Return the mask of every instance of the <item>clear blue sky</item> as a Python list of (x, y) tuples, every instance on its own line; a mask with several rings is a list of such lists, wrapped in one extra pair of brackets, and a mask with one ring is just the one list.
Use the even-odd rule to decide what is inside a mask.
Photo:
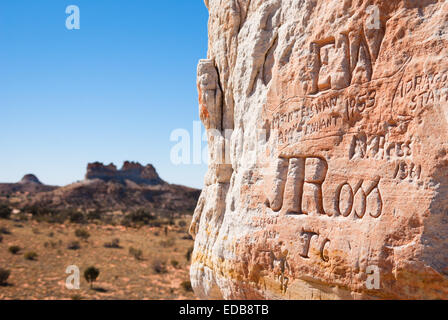
[[(120, 167), (125, 160), (152, 163), (165, 181), (202, 188), (206, 165), (175, 165), (170, 162), (170, 150), (175, 143), (170, 141), (170, 134), (174, 129), (183, 128), (193, 132), (193, 121), (199, 120), (197, 103), (196, 68), (198, 60), (206, 57), (208, 12), (202, 0), (178, 0), (166, 1), (144, 0), (38, 0), (0, 1), (0, 182), (16, 182), (26, 173), (34, 173), (46, 184), (64, 185), (82, 179), (88, 162), (98, 161), (108, 163), (113, 162)], [(65, 26), (67, 15), (64, 11), (68, 5), (77, 5), (80, 10), (81, 30), (67, 30)]]

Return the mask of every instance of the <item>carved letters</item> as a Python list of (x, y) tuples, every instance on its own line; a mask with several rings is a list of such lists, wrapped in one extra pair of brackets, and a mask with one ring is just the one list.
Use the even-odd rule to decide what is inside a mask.
[(363, 27), (362, 29), (349, 32), (341, 32), (335, 37), (331, 37), (315, 41), (310, 44), (311, 60), (311, 66), (310, 75), (312, 79), (310, 94), (314, 94), (331, 89), (337, 90), (345, 88), (353, 84), (362, 84), (372, 80), (373, 69), (385, 32), (383, 28), (369, 30), (365, 33)]
[(433, 106), (437, 102), (448, 102), (448, 73), (444, 72), (431, 74), (418, 74), (402, 78), (398, 84), (394, 96), (394, 100), (391, 107), (394, 108), (394, 104), (398, 101), (402, 108), (398, 110), (394, 110), (399, 114), (412, 114), (425, 108)]
[[(369, 184), (365, 190), (363, 187), (364, 183), (361, 179), (353, 189), (347, 182), (339, 186), (336, 193), (337, 194), (336, 198), (337, 204), (336, 208), (338, 214), (347, 217), (352, 213), (359, 218), (363, 218), (367, 210), (369, 210), (369, 215), (377, 219), (382, 214), (383, 201), (378, 186), (380, 179), (378, 176), (376, 180)], [(342, 191), (345, 187), (345, 192)]]
[[(283, 211), (286, 215), (305, 215), (314, 214), (325, 215), (324, 204), (323, 190), (322, 186), (326, 178), (328, 169), (327, 161), (318, 157), (297, 157), (292, 159), (279, 158), (275, 166), (273, 183), (267, 200), (267, 205), (275, 212)], [(334, 195), (334, 202), (336, 215), (347, 217), (352, 214), (358, 218), (362, 219), (367, 212), (372, 218), (377, 218), (381, 215), (383, 207), (383, 202), (379, 186), (380, 178), (376, 177), (373, 181), (368, 181), (360, 180), (355, 185), (351, 185), (347, 182), (342, 183), (337, 189)]]
[[(309, 253), (311, 245), (312, 239), (316, 236), (318, 240), (320, 236), (319, 233), (312, 231), (307, 231), (304, 229), (302, 229), (301, 236), (303, 240), (304, 244), (303, 245), (303, 249), (302, 253), (299, 254), (302, 258), (307, 259), (309, 259)], [(326, 237), (321, 243), (320, 248), (319, 246), (320, 257), (322, 261), (326, 262), (330, 261), (328, 256), (325, 252), (326, 247), (330, 244), (330, 240)]]

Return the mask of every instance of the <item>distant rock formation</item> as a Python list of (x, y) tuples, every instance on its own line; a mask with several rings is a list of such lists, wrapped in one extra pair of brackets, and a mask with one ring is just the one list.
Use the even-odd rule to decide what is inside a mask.
[(88, 164), (85, 178), (88, 180), (99, 179), (105, 181), (112, 181), (124, 183), (128, 180), (138, 184), (155, 185), (165, 184), (165, 182), (160, 178), (155, 169), (151, 164), (144, 166), (137, 162), (132, 162), (126, 161), (120, 170), (112, 163), (108, 165), (98, 162)]
[(37, 206), (43, 208), (55, 210), (73, 208), (85, 211), (98, 209), (104, 211), (120, 211), (127, 212), (138, 209), (143, 208), (162, 214), (181, 213), (192, 213), (196, 205), (200, 194), (200, 190), (179, 185), (170, 184), (161, 179), (152, 165), (143, 166), (136, 162), (125, 161), (120, 170), (113, 164), (105, 165), (98, 162), (88, 164), (85, 180), (60, 187), (43, 185), (35, 175), (29, 174), (25, 175), (19, 183), (0, 183), (0, 196), (6, 199), (12, 196), (20, 200), (20, 207)]
[(27, 183), (31, 183), (36, 184), (43, 185), (37, 177), (33, 174), (26, 174), (21, 180), (19, 183), (25, 184)]
[(58, 187), (43, 184), (34, 174), (26, 174), (19, 182), (15, 183), (0, 183), (0, 196), (9, 196), (18, 193), (28, 194), (31, 195), (41, 192), (46, 192), (55, 190)]
[(209, 35), (207, 59), (198, 63), (199, 114), (208, 134), (209, 167), (190, 229), (196, 241), (190, 270), (192, 287), (200, 299), (448, 299), (448, 59), (448, 2), (432, 0), (205, 0), (210, 13), (208, 24)]

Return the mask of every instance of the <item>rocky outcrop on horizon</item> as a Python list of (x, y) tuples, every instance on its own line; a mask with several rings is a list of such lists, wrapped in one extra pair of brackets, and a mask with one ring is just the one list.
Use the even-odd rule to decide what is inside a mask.
[(448, 2), (433, 0), (327, 0), (205, 0), (209, 12), (209, 45), (207, 59), (201, 60), (198, 67), (199, 113), (208, 133), (210, 164), (190, 229), (196, 241), (190, 271), (193, 290), (201, 298), (254, 299), (448, 299), (448, 62)]
[(21, 180), (19, 183), (25, 184), (27, 183), (31, 183), (41, 185), (43, 185), (37, 177), (33, 174), (26, 174)]
[(46, 192), (51, 191), (57, 188), (56, 186), (52, 186), (43, 184), (34, 174), (26, 174), (19, 182), (15, 183), (0, 183), (0, 196), (10, 196), (18, 193), (29, 194), (33, 194), (41, 192)]
[(119, 171), (113, 163), (106, 166), (98, 162), (87, 165), (86, 180), (73, 183), (62, 187), (48, 186), (41, 183), (37, 177), (31, 174), (26, 175), (19, 183), (0, 184), (0, 196), (6, 199), (13, 197), (20, 199), (19, 204), (22, 208), (34, 206), (45, 209), (63, 210), (68, 208), (86, 211), (96, 210), (105, 211), (120, 211), (127, 212), (142, 208), (150, 210), (156, 213), (192, 213), (196, 205), (200, 190), (184, 186), (167, 183), (161, 179), (152, 165), (143, 166), (139, 163), (126, 161)]

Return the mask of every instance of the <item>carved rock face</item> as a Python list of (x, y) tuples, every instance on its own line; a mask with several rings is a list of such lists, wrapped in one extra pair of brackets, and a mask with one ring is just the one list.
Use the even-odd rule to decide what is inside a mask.
[[(210, 119), (217, 119), (225, 113), (227, 120), (220, 129), (223, 139), (209, 138), (210, 150), (228, 149), (230, 163), (224, 179), (219, 179), (222, 164), (211, 161), (208, 176), (219, 177), (207, 180), (196, 210), (191, 230), (196, 237), (191, 270), (192, 285), (199, 297), (245, 299), (272, 298), (299, 299), (360, 299), (381, 298), (404, 299), (415, 298), (448, 299), (448, 2), (433, 0), (417, 1), (279, 0), (263, 1), (209, 0), (209, 59), (215, 66), (204, 79), (220, 79), (204, 82), (205, 97), (223, 96), (221, 108), (215, 107), (217, 99), (203, 98), (201, 102), (212, 101), (208, 109)], [(229, 138), (223, 133), (225, 129), (235, 129)], [(368, 284), (373, 274), (378, 275), (373, 286)], [(212, 110), (223, 110), (214, 116)]]

